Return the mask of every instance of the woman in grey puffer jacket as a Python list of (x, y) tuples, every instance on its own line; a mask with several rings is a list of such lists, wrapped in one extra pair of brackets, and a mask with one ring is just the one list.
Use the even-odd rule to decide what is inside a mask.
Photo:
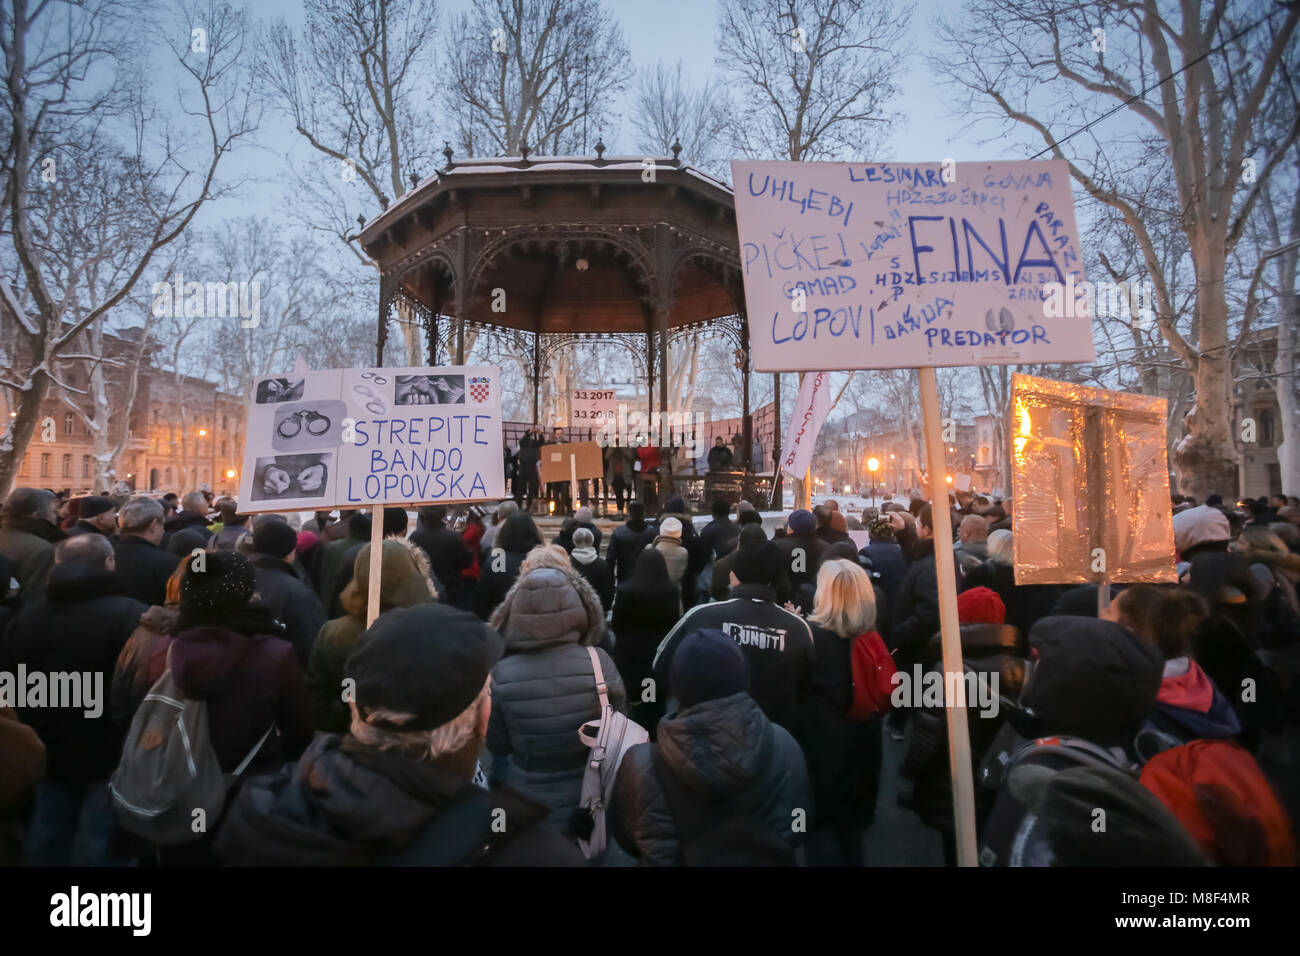
[[(583, 776), (590, 751), (578, 738), (581, 725), (600, 717), (600, 706), (588, 646), (595, 647), (605, 635), (605, 619), (600, 601), (591, 586), (575, 572), (541, 566), (518, 579), (489, 621), (506, 642), (506, 656), (493, 667), (491, 682), (492, 709), (486, 743), (493, 757), (492, 777), (552, 809), (548, 822), (565, 832), (580, 801)], [(625, 713), (626, 699), (622, 680), (610, 655), (596, 648), (613, 708)]]

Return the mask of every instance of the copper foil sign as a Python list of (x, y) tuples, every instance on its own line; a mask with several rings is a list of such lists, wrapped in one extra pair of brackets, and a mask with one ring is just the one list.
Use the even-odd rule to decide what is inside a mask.
[(1108, 580), (1114, 582), (1176, 582), (1176, 573), (1166, 446), (1166, 400), (1017, 374), (1013, 376), (1011, 410), (1013, 519), (1015, 578), (1017, 584), (1076, 584)]

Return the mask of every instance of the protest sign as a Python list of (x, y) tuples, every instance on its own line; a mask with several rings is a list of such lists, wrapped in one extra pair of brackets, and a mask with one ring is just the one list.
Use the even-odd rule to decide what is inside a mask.
[(495, 500), (505, 497), (502, 446), (500, 369), (494, 367), (477, 367), (340, 369), (298, 372), (256, 381), (249, 412), (240, 493), (241, 513), (363, 507), (374, 504), (413, 504)]
[(601, 426), (617, 417), (617, 401), (615, 389), (604, 390), (574, 389), (571, 396), (572, 426), (576, 427), (587, 426)]
[(568, 481), (573, 477), (580, 479), (602, 478), (604, 471), (601, 445), (594, 441), (543, 445), (540, 450), (541, 480), (544, 483)]
[(1167, 400), (1017, 374), (1013, 376), (1011, 409), (1014, 564), (1016, 584), (1075, 584), (1091, 582), (1176, 582), (1166, 437)]
[(778, 161), (733, 161), (732, 167), (751, 348), (756, 371), (800, 371), (1091, 361), (1095, 356), (1067, 163), (1054, 161), (955, 163), (802, 163)]

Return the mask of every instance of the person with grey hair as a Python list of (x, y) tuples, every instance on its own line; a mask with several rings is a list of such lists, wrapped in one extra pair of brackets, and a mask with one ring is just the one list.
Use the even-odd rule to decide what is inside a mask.
[(484, 557), (490, 553), (500, 529), (508, 517), (520, 510), (520, 506), (513, 500), (507, 500), (500, 503), (495, 510), (493, 523), (486, 528), (479, 546), (480, 555)]
[(41, 701), (18, 699), (17, 716), (34, 729), (46, 746), (49, 772), (38, 788), (26, 845), (27, 864), (37, 866), (104, 865), (126, 862), (114, 859), (108, 842), (114, 819), (106, 783), (120, 760), (125, 729), (112, 720), (108, 698), (115, 662), (147, 606), (118, 592), (112, 543), (103, 535), (85, 534), (61, 541), (54, 550), (54, 562), (43, 597), (26, 605), (12, 620), (0, 649), (0, 672), (77, 676), (70, 686), (50, 678), (49, 696)]
[(123, 593), (150, 606), (164, 605), (167, 581), (175, 570), (178, 562), (177, 556), (160, 548), (165, 520), (163, 508), (156, 500), (141, 496), (128, 500), (118, 514), (119, 534), (115, 547), (116, 574)]
[(600, 557), (591, 531), (584, 527), (578, 527), (573, 534), (574, 547), (569, 556), (572, 563), (572, 567), (589, 582), (599, 597), (603, 608), (607, 614), (612, 606), (614, 590), (613, 574), (607, 562)]
[(965, 574), (959, 585), (959, 593), (978, 587), (986, 587), (998, 594), (1006, 608), (1005, 623), (1019, 629), (1022, 634), (1028, 634), (1034, 623), (1052, 612), (1057, 600), (1066, 588), (1055, 585), (1030, 585), (1016, 584), (1014, 569), (1013, 536), (1011, 531), (1000, 529), (989, 533), (986, 543), (988, 559)]
[(196, 549), (205, 549), (211, 536), (208, 526), (208, 506), (206, 497), (199, 491), (193, 491), (185, 495), (181, 500), (181, 510), (174, 518), (167, 520), (164, 527), (165, 533), (162, 545), (165, 549), (178, 556), (191, 552)]
[(50, 572), (55, 562), (53, 546), (67, 537), (59, 528), (55, 494), (47, 490), (23, 487), (14, 489), (7, 498), (3, 517), (0, 521), (0, 553), (14, 565), (14, 575), (19, 583), (19, 600), (24, 603), (44, 594)]

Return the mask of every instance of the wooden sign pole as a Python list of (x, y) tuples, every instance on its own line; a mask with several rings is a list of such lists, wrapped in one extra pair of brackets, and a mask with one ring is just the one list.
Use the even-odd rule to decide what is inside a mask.
[(576, 474), (576, 455), (571, 452), (569, 456), (570, 460), (570, 466), (571, 498), (570, 504), (571, 512), (575, 514), (580, 504), (578, 480)]
[(378, 505), (371, 508), (371, 527), (367, 616), (367, 629), (374, 623), (380, 612), (381, 579), (384, 506)]
[(936, 375), (933, 366), (918, 369), (928, 465), (940, 613), (944, 685), (955, 693), (945, 701), (953, 798), (956, 849), (959, 866), (977, 866), (977, 851), (973, 788), (973, 773), (967, 716), (965, 673), (961, 651), (952, 529), (945, 475), (945, 462)]

